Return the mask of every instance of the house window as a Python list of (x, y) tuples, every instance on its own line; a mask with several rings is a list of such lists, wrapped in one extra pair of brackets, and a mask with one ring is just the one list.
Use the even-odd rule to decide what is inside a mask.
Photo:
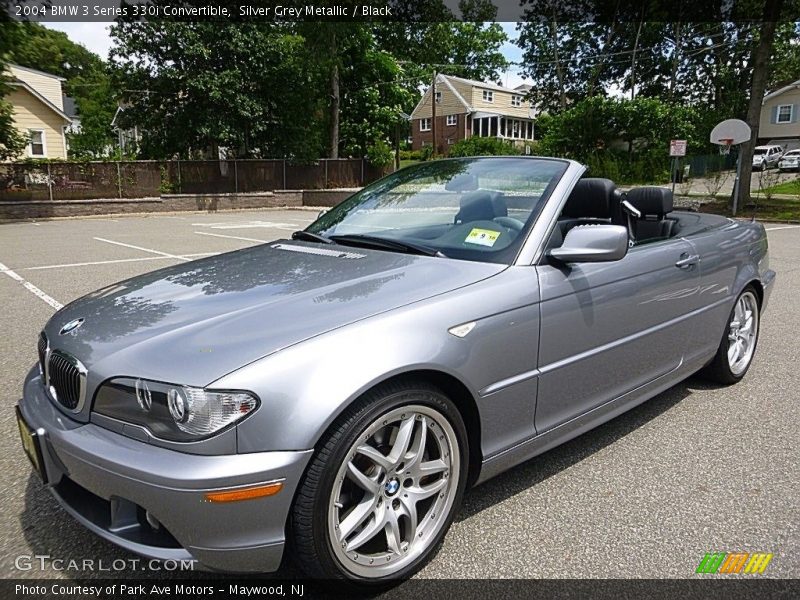
[(790, 104), (788, 105), (781, 105), (777, 107), (777, 123), (791, 123), (792, 121), (793, 106)]
[(452, 145), (453, 143), (453, 139), (451, 138), (447, 138), (447, 143), (448, 145)]
[(447, 115), (446, 120), (447, 127), (448, 126), (453, 126), (457, 125), (457, 116), (455, 115)]
[(422, 118), (424, 119), (420, 119), (420, 131), (430, 131), (431, 127), (431, 120), (428, 118)]
[(45, 156), (45, 139), (43, 130), (33, 130), (29, 130), (30, 135), (29, 156), (37, 156), (41, 157)]
[(522, 103), (522, 97), (517, 95), (512, 95), (511, 100), (511, 106), (516, 107), (520, 107)]
[(437, 104), (442, 102), (442, 92), (440, 91), (436, 91), (434, 95), (435, 97), (435, 101)]
[(487, 102), (493, 102), (494, 97), (493, 92), (494, 91), (487, 90), (483, 90), (482, 95), (484, 101)]

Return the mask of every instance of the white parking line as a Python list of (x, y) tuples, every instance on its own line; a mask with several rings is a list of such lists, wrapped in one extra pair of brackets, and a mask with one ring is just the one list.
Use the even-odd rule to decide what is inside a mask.
[(254, 221), (240, 222), (241, 221), (229, 222), (201, 223), (192, 223), (192, 226), (198, 226), (224, 230), (231, 229), (262, 228), (278, 229), (292, 231), (296, 230), (297, 226), (293, 223), (252, 220)]
[(185, 257), (172, 254), (155, 250), (133, 245), (98, 237), (94, 237), (93, 239), (99, 241), (111, 244), (129, 248), (138, 250), (165, 257), (183, 261), (189, 261), (190, 259)]
[(37, 287), (20, 276), (14, 271), (5, 266), (4, 264), (0, 263), (0, 272), (4, 273), (16, 281), (22, 284), (26, 289), (57, 310), (61, 309), (63, 305)]
[(243, 237), (218, 234), (207, 232), (194, 231), (194, 233), (198, 235), (210, 236), (215, 237), (233, 239), (238, 240), (255, 242), (260, 243), (267, 243), (267, 240), (263, 240), (259, 239)]
[[(77, 267), (111, 264), (133, 262), (160, 260), (166, 260), (171, 258), (166, 256), (149, 256), (147, 257), (120, 259), (75, 263), (48, 265), (28, 267), (24, 270), (42, 270)], [(202, 253), (196, 253), (181, 255), (184, 258), (195, 258), (216, 255), (220, 252), (204, 252)]]
[(787, 229), (791, 229), (800, 228), (800, 225), (788, 225), (784, 226), (768, 228), (765, 228), (766, 231), (773, 231)]

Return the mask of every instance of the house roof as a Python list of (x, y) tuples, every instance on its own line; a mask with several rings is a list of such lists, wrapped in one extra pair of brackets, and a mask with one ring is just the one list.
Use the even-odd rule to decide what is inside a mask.
[(50, 101), (28, 84), (17, 79), (15, 79), (9, 82), (11, 86), (23, 88), (49, 108), (55, 112), (64, 119), (69, 122), (73, 120), (62, 110), (57, 107)]
[[(528, 90), (514, 89), (508, 88), (491, 83), (482, 82), (475, 80), (467, 79), (450, 75), (445, 75), (441, 73), (437, 75), (437, 84), (445, 84), (463, 106), (464, 106), (468, 113), (474, 113), (475, 109), (463, 96), (452, 83), (454, 81), (479, 88), (505, 92), (517, 95), (523, 95)], [(418, 103), (411, 112), (411, 118), (423, 104), (430, 88), (427, 88)]]
[[(448, 80), (448, 76), (439, 73), (436, 80), (437, 84), (441, 83), (447, 86), (457, 99), (465, 108), (468, 113), (474, 112), (473, 108), (463, 97), (452, 84)], [(425, 91), (415, 107), (411, 112), (410, 118), (414, 118), (414, 115), (423, 104), (426, 97), (429, 95), (430, 87)]]
[(510, 88), (487, 82), (483, 82), (449, 75), (442, 75), (447, 79), (460, 82), (476, 87), (492, 90), (507, 92), (513, 94), (519, 94), (519, 90)]
[(797, 80), (788, 85), (778, 89), (770, 93), (765, 95), (763, 101), (762, 99), (762, 104), (768, 100), (772, 98), (782, 94), (793, 89), (800, 88), (800, 80)]
[(16, 63), (7, 63), (7, 66), (12, 67), (35, 74), (41, 75), (56, 79), (60, 81), (66, 81), (66, 78), (50, 73), (15, 64)]

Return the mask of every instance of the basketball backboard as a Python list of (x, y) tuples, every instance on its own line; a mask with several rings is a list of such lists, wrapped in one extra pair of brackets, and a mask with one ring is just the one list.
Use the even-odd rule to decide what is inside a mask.
[(740, 144), (751, 139), (751, 129), (744, 121), (737, 119), (727, 119), (716, 125), (711, 132), (710, 137), (710, 142), (719, 145), (733, 144), (732, 145)]

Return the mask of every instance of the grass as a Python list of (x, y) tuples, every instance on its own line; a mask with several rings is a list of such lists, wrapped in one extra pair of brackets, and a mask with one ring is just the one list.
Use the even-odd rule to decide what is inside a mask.
[[(800, 198), (788, 200), (772, 198), (768, 200), (762, 196), (761, 198), (753, 198), (751, 202), (737, 211), (737, 217), (754, 217), (759, 220), (790, 221), (800, 221)], [(700, 207), (701, 212), (732, 216), (728, 207), (728, 199), (726, 198), (705, 204)]]
[(762, 192), (763, 193), (765, 192), (775, 194), (797, 195), (800, 196), (800, 178), (783, 182), (773, 186)]

